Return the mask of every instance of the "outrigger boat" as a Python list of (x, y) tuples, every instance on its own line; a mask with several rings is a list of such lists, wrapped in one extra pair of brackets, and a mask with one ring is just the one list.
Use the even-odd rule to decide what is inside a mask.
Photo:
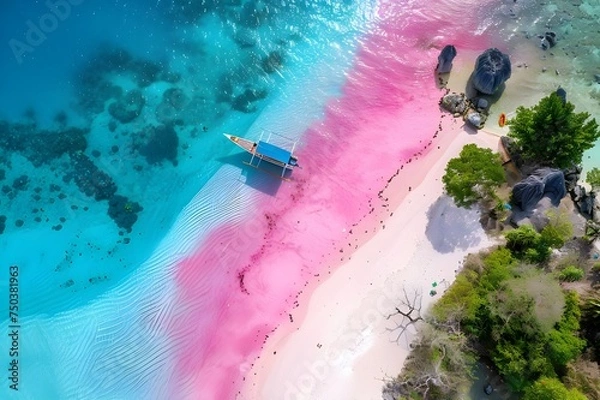
[[(297, 143), (294, 142), (291, 150), (287, 150), (281, 147), (275, 145), (269, 142), (273, 133), (270, 133), (266, 141), (262, 140), (262, 136), (257, 142), (229, 134), (224, 133), (225, 137), (238, 146), (252, 155), (250, 162), (243, 163), (258, 169), (261, 161), (264, 161), (282, 168), (282, 172), (280, 178), (284, 180), (288, 180), (285, 176), (286, 171), (290, 171), (299, 166), (297, 157), (292, 154)], [(257, 162), (254, 161), (256, 158)]]

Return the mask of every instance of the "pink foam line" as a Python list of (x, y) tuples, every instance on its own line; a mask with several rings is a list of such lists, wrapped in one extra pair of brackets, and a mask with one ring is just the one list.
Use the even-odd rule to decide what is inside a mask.
[(466, 18), (443, 21), (425, 17), (425, 9), (415, 8), (410, 14), (394, 1), (380, 4), (380, 22), (362, 44), (340, 98), (332, 99), (326, 108), (324, 119), (304, 134), (304, 145), (299, 154), (303, 169), (294, 171), (294, 182), (282, 185), (275, 199), (265, 197), (247, 220), (239, 224), (223, 226), (211, 233), (199, 248), (179, 263), (175, 280), (179, 290), (178, 312), (169, 328), (172, 340), (177, 343), (175, 376), (171, 383), (172, 398), (233, 399), (253, 359), (258, 356), (268, 334), (293, 314), (298, 294), (319, 275), (325, 275), (354, 249), (347, 246), (348, 232), (363, 218), (379, 219), (385, 201), (378, 198), (378, 193), (400, 165), (415, 161), (424, 152), (438, 130), (440, 118), (437, 104), (441, 93), (435, 86), (433, 72), (440, 48), (447, 43), (439, 41), (433, 46), (428, 38), (435, 36), (451, 38), (458, 49), (485, 49), (487, 38), (455, 34), (469, 30), (475, 23)]

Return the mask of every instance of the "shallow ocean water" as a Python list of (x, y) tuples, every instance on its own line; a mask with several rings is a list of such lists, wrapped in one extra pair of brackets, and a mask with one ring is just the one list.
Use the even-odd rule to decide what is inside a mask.
[[(597, 9), (592, 3), (491, 2), (472, 6), (474, 16), (455, 22), (467, 5), (449, 0), (434, 11), (421, 1), (190, 2), (174, 0), (101, 2), (90, 0), (63, 9), (53, 29), (49, 6), (41, 3), (28, 7), (17, 1), (4, 2), (0, 32), (2, 46), (0, 113), (2, 136), (20, 132), (17, 143), (2, 139), (0, 166), (5, 172), (0, 202), (7, 225), (0, 237), (1, 269), (19, 265), (21, 336), (22, 396), (35, 398), (230, 398), (259, 348), (261, 338), (294, 308), (293, 300), (307, 277), (323, 271), (316, 261), (341, 237), (340, 230), (368, 212), (380, 186), (397, 168), (392, 161), (383, 167), (381, 158), (404, 161), (423, 148), (439, 121), (423, 119), (438, 100), (431, 73), (439, 49), (449, 41), (461, 43), (466, 65), (486, 46), (495, 45), (513, 53), (513, 80), (525, 83), (524, 103), (533, 104), (541, 91), (565, 87), (578, 108), (598, 115)], [(87, 196), (76, 183), (78, 171), (67, 147), (46, 154), (42, 160), (21, 144), (25, 135), (55, 135), (72, 126), (83, 130), (88, 146), (80, 150), (101, 172), (81, 177), (84, 184), (109, 176), (127, 201), (120, 205), (126, 217), (136, 202), (143, 207), (129, 232), (107, 216), (108, 201)], [(306, 161), (306, 169), (298, 171), (300, 185), (286, 185), (240, 167), (245, 158), (220, 135), (225, 131), (256, 139), (265, 128), (300, 140), (299, 151)], [(239, 278), (232, 278), (247, 262), (239, 248), (232, 258), (225, 257), (235, 245), (253, 255), (266, 254), (246, 282), (255, 295), (244, 316), (226, 310), (245, 297), (227, 293), (239, 291)], [(281, 246), (262, 251), (263, 223), (247, 222), (264, 214), (277, 219)], [(132, 121), (116, 122), (109, 108), (115, 103), (127, 110), (140, 98), (126, 95), (138, 90), (145, 102)], [(400, 115), (408, 127), (418, 127), (411, 136), (389, 137), (389, 123)], [(558, 32), (558, 45), (550, 51), (540, 50), (536, 36), (548, 29)], [(311, 219), (310, 215), (327, 216), (320, 236), (292, 222)], [(301, 198), (307, 190), (315, 205), (294, 212), (288, 196)], [(511, 103), (522, 94), (508, 81), (505, 95)], [(599, 146), (585, 160), (587, 166), (600, 166)], [(48, 27), (46, 34), (26, 38), (32, 25)], [(174, 135), (159, 136), (154, 127), (173, 124)], [(8, 361), (8, 341), (0, 342), (0, 359)], [(365, 147), (383, 157), (359, 157)], [(291, 269), (274, 273), (267, 268), (283, 264)], [(346, 146), (356, 157), (344, 158), (339, 149)], [(242, 320), (250, 321), (239, 333), (232, 330)], [(22, 187), (14, 182), (25, 174), (29, 182)], [(1, 287), (8, 288), (8, 275), (0, 276)], [(13, 46), (29, 45), (23, 55)], [(233, 389), (217, 391), (228, 381)], [(196, 389), (204, 384), (207, 388), (202, 396)], [(1, 393), (15, 394), (4, 385)]]

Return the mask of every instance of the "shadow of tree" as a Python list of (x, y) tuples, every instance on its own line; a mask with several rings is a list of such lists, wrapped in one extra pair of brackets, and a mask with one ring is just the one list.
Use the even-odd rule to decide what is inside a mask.
[(480, 233), (482, 229), (479, 222), (479, 213), (474, 209), (470, 209), (460, 208), (456, 206), (451, 198), (444, 195), (439, 198), (427, 211), (428, 222), (425, 233), (430, 242), (435, 250), (441, 253), (449, 253), (458, 249), (465, 250), (480, 243), (481, 239)]

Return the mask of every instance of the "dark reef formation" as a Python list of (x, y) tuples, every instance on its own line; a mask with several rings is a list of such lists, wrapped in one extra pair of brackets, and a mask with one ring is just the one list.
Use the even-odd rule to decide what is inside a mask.
[(145, 99), (140, 90), (132, 90), (116, 101), (111, 103), (108, 110), (111, 116), (123, 124), (131, 122), (140, 115), (145, 104)]
[(68, 182), (72, 178), (82, 193), (98, 201), (110, 199), (117, 192), (117, 187), (112, 178), (107, 174), (99, 169), (88, 156), (82, 153), (76, 153), (71, 155), (73, 166), (73, 171), (69, 174), (65, 175), (64, 180)]
[(149, 164), (158, 164), (165, 160), (172, 161), (173, 165), (177, 165), (177, 157), (179, 141), (178, 135), (172, 125), (161, 125), (157, 127), (150, 126), (146, 128), (146, 135), (139, 135), (147, 138), (139, 147), (140, 154), (144, 156)]
[(504, 82), (510, 78), (511, 74), (511, 63), (509, 57), (496, 48), (488, 49), (477, 58), (474, 71), (472, 77), (472, 82), (475, 89), (482, 93), (490, 95), (495, 93)]
[(59, 158), (64, 154), (68, 154), (80, 151), (84, 151), (87, 147), (87, 141), (86, 137), (88, 130), (73, 127), (55, 131), (50, 131), (46, 130), (38, 131), (34, 125), (12, 124), (5, 122), (0, 122), (0, 149), (12, 152), (19, 152), (31, 162), (36, 167), (49, 163), (53, 160)]
[(120, 228), (124, 229), (128, 232), (131, 232), (133, 226), (138, 218), (137, 214), (144, 209), (139, 204), (139, 203), (131, 201), (126, 197), (119, 195), (115, 195), (110, 198), (109, 202), (108, 215)]

